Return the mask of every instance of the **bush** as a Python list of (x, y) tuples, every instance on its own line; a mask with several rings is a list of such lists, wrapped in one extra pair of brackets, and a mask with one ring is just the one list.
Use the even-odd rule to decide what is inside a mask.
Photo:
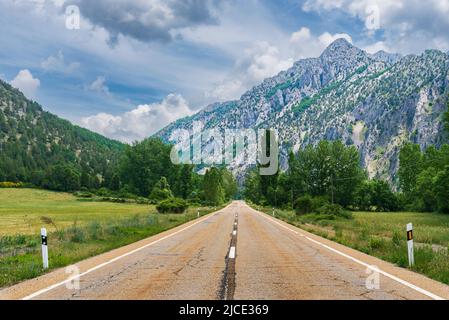
[(0, 182), (0, 188), (23, 188), (24, 186), (24, 184), (20, 182)]
[(318, 211), (318, 209), (329, 204), (329, 202), (327, 198), (322, 196), (318, 197), (312, 197), (308, 195), (307, 195), (297, 199), (294, 204), (294, 208), (297, 214), (300, 215), (312, 213)]
[(185, 200), (177, 198), (171, 198), (160, 202), (156, 207), (157, 211), (160, 213), (174, 213), (179, 214), (184, 213), (187, 208), (188, 208), (188, 204)]
[(94, 194), (88, 191), (79, 191), (74, 193), (75, 196), (81, 198), (93, 198)]
[(343, 207), (337, 204), (326, 204), (318, 209), (316, 213), (324, 215), (329, 215), (346, 218), (348, 219), (352, 218), (352, 214), (344, 209)]
[(307, 195), (305, 196), (303, 196), (297, 199), (294, 204), (294, 208), (296, 212), (297, 215), (301, 215), (308, 214), (313, 212), (313, 198)]

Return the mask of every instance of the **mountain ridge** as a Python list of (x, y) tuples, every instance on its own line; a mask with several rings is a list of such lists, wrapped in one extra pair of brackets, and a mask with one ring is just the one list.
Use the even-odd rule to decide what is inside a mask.
[[(246, 92), (237, 100), (212, 104), (191, 117), (181, 119), (158, 132), (157, 136), (168, 142), (171, 132), (176, 129), (191, 129), (193, 121), (203, 121), (205, 129), (268, 128), (279, 130), (282, 169), (286, 169), (288, 153), (291, 148), (295, 151), (308, 144), (315, 144), (320, 140), (342, 140), (349, 145), (354, 144), (360, 151), (362, 162), (371, 177), (382, 178), (397, 184), (398, 153), (400, 145), (407, 141), (418, 143), (423, 147), (430, 145), (440, 145), (443, 138), (441, 116), (446, 109), (449, 78), (449, 55), (437, 50), (426, 50), (423, 54), (402, 56), (381, 51), (372, 56), (341, 38), (332, 43), (318, 58), (310, 58), (296, 61), (291, 68), (265, 80)], [(242, 175), (247, 167), (233, 168), (236, 173)]]
[(75, 125), (44, 110), (41, 105), (28, 99), (20, 91), (0, 79), (0, 181), (13, 181), (32, 182), (38, 185), (42, 183), (49, 168), (58, 164), (70, 165), (78, 168), (82, 172), (86, 172), (91, 178), (98, 177), (101, 181), (108, 171), (109, 164), (116, 162), (124, 145), (117, 141), (110, 139), (81, 127)]

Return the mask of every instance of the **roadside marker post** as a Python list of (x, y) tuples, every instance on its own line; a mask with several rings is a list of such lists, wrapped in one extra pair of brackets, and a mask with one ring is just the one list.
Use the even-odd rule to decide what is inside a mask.
[(48, 257), (48, 243), (47, 232), (46, 228), (41, 228), (41, 235), (42, 249), (43, 267), (44, 269), (48, 269), (49, 268)]
[(198, 208), (197, 213), (197, 218), (201, 217), (200, 216), (200, 212)]
[(410, 267), (414, 266), (415, 263), (414, 258), (414, 251), (413, 232), (413, 227), (412, 223), (408, 223), (407, 226), (406, 231), (407, 229), (407, 239), (408, 253), (409, 265)]

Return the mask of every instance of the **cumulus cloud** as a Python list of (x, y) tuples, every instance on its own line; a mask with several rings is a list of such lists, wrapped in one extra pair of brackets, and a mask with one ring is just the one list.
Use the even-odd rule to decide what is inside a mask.
[(290, 44), (293, 51), (295, 60), (310, 57), (316, 57), (320, 55), (324, 49), (337, 39), (342, 38), (346, 39), (348, 42), (352, 43), (352, 39), (349, 35), (344, 33), (340, 33), (332, 34), (328, 32), (325, 32), (320, 35), (313, 35), (309, 28), (303, 27), (297, 31), (293, 33), (290, 38)]
[(244, 51), (243, 57), (237, 60), (231, 75), (221, 82), (216, 84), (214, 88), (206, 93), (206, 98), (214, 98), (221, 101), (237, 99), (247, 90), (263, 81), (265, 79), (274, 76), (280, 72), (289, 69), (297, 59), (312, 57), (316, 57), (320, 55), (326, 47), (339, 38), (343, 38), (352, 44), (352, 38), (348, 34), (342, 33), (332, 34), (326, 31), (320, 35), (314, 35), (308, 27), (303, 27), (291, 34), (290, 38), (288, 51), (283, 56), (278, 48), (264, 41), (255, 43)]
[(117, 116), (105, 113), (100, 113), (96, 115), (81, 119), (81, 125), (91, 130), (112, 138), (122, 141), (127, 142), (139, 141), (152, 135), (170, 123), (180, 118), (194, 114), (186, 101), (180, 94), (169, 94), (164, 100), (159, 103), (140, 105), (133, 110)]
[(88, 90), (99, 93), (109, 95), (110, 93), (108, 86), (106, 84), (106, 78), (103, 76), (98, 76), (87, 88)]
[(54, 56), (50, 56), (41, 63), (41, 67), (46, 71), (58, 72), (66, 74), (70, 74), (80, 67), (80, 63), (76, 62), (66, 63), (64, 55), (62, 51), (60, 51)]
[(144, 42), (159, 41), (169, 41), (173, 40), (173, 32), (179, 29), (219, 23), (216, 12), (220, 4), (221, 0), (115, 0), (113, 4), (108, 0), (69, 0), (66, 4), (73, 4), (78, 6), (83, 17), (87, 19), (95, 26), (99, 26), (107, 30), (110, 35), (110, 41), (113, 43), (117, 42), (119, 35), (128, 36)]
[(324, 12), (334, 10), (340, 10), (358, 18), (365, 23), (365, 28), (368, 30), (373, 18), (378, 18), (377, 27), (383, 30), (384, 45), (397, 51), (403, 53), (408, 53), (412, 52), (416, 53), (428, 48), (435, 48), (443, 50), (449, 50), (449, 34), (447, 31), (449, 28), (449, 0), (430, 0), (426, 1), (416, 0), (329, 0), (307, 0), (303, 5), (303, 10), (308, 11)]
[(291, 67), (294, 62), (292, 58), (283, 58), (279, 50), (276, 46), (271, 45), (267, 42), (262, 42), (255, 43), (244, 51), (243, 57), (237, 60), (230, 76), (222, 82), (217, 84), (214, 89), (206, 93), (206, 97), (211, 97), (221, 101), (235, 99), (239, 97), (246, 90), (267, 78), (275, 75), (281, 71), (285, 70)]
[(28, 69), (24, 69), (19, 72), (16, 76), (10, 83), (12, 86), (20, 90), (26, 97), (30, 99), (34, 99), (36, 95), (36, 93), (40, 85), (40, 80), (36, 78), (34, 78), (30, 71)]

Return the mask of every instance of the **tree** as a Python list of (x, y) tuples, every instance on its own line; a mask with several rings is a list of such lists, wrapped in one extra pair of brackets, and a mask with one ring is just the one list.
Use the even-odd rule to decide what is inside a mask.
[(151, 194), (149, 196), (150, 199), (154, 200), (159, 201), (171, 198), (173, 197), (173, 194), (170, 188), (170, 186), (166, 178), (162, 177), (155, 185), (152, 190)]
[(432, 212), (437, 210), (437, 201), (435, 193), (435, 178), (438, 172), (434, 167), (429, 167), (421, 172), (417, 177), (416, 184), (414, 189), (416, 195), (413, 202), (413, 209), (420, 211)]
[(225, 191), (223, 187), (223, 181), (221, 173), (219, 169), (214, 167), (207, 171), (204, 177), (203, 190), (204, 198), (207, 204), (214, 205), (221, 205), (225, 200)]
[(119, 191), (121, 186), (120, 178), (118, 174), (116, 173), (115, 172), (112, 176), (109, 187), (110, 187), (111, 190), (115, 191)]
[(372, 191), (371, 200), (371, 205), (375, 206), (377, 211), (398, 211), (399, 207), (398, 201), (395, 195), (392, 191), (389, 185), (386, 181), (380, 180), (372, 180), (370, 183), (372, 184), (371, 193)]
[(258, 172), (258, 168), (257, 167), (249, 170), (245, 178), (244, 185), (243, 198), (257, 204), (260, 204), (263, 198), (263, 196), (261, 192), (260, 183), (260, 176)]
[(364, 178), (364, 173), (360, 166), (360, 161), (358, 151), (353, 147), (346, 147), (339, 141), (332, 142), (322, 141), (315, 147), (311, 145), (299, 151), (295, 156), (291, 155), (289, 162), (290, 167), (288, 173), (291, 180), (291, 186), (295, 195), (308, 194), (312, 196), (325, 196), (337, 203), (346, 206), (352, 203), (354, 195)]
[(181, 166), (180, 170), (178, 170), (178, 174), (174, 188), (174, 191), (175, 195), (180, 197), (184, 199), (187, 199), (192, 194), (194, 187), (194, 181), (193, 166), (191, 165), (185, 164)]
[(68, 165), (57, 165), (52, 167), (47, 171), (46, 176), (44, 180), (44, 186), (52, 190), (69, 192), (79, 190), (80, 186), (80, 174), (72, 166)]
[(147, 196), (151, 191), (153, 187), (162, 177), (166, 177), (170, 184), (175, 185), (175, 181), (177, 172), (177, 167), (171, 162), (170, 157), (171, 146), (164, 144), (160, 139), (150, 138), (126, 148), (120, 162), (120, 179), (124, 184), (128, 184), (131, 189), (136, 191), (140, 196)]
[(398, 171), (400, 187), (408, 199), (413, 199), (414, 195), (414, 189), (416, 185), (418, 175), (419, 175), (423, 168), (422, 159), (422, 154), (419, 145), (408, 143), (401, 148), (399, 157), (400, 167)]
[(236, 194), (238, 190), (236, 180), (231, 172), (224, 167), (220, 170), (222, 178), (224, 191), (225, 191), (225, 199), (228, 201), (232, 199)]
[(438, 209), (440, 212), (449, 213), (449, 164), (444, 169), (437, 174), (435, 178), (434, 185), (435, 195), (437, 202)]

